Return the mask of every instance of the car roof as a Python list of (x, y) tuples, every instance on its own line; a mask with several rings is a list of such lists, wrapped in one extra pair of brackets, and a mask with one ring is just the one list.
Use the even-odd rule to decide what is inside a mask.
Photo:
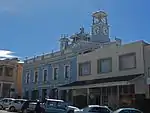
[(2, 99), (14, 100), (16, 99), (13, 98), (4, 98)]
[(107, 106), (103, 106), (97, 105), (88, 105), (88, 107), (98, 107), (109, 108)]
[(16, 99), (14, 100), (24, 101), (28, 101), (25, 99)]
[(45, 99), (48, 101), (52, 101), (61, 102), (65, 102), (63, 100), (51, 99)]

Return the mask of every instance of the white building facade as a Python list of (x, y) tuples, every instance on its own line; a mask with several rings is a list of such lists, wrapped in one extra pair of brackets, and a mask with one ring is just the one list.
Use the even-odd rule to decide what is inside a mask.
[[(60, 90), (71, 90), (72, 92), (72, 101), (77, 105), (84, 106), (87, 104), (93, 104), (108, 105), (114, 107), (125, 104), (126, 105), (130, 105), (134, 102), (135, 98), (149, 98), (149, 75), (150, 69), (149, 71), (150, 62), (149, 58), (150, 54), (150, 45), (142, 41), (138, 41), (138, 42), (129, 43), (129, 44), (120, 45), (116, 42), (106, 46), (102, 46), (101, 48), (97, 49), (92, 52), (84, 54), (79, 55), (77, 58), (77, 62), (78, 76), (77, 74), (78, 81), (60, 87)], [(82, 104), (81, 99), (84, 100)]]

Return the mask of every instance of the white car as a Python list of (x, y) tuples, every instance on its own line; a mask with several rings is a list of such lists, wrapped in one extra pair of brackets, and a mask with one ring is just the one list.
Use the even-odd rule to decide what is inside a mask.
[(106, 106), (92, 105), (88, 105), (88, 106), (80, 110), (75, 110), (74, 113), (114, 113)]
[(121, 108), (117, 110), (112, 113), (143, 113), (143, 112), (137, 109), (133, 108)]
[(9, 106), (8, 105), (8, 110), (12, 112), (17, 111), (21, 111), (22, 105), (28, 100), (22, 99), (16, 99), (12, 101), (11, 102)]
[(16, 99), (11, 98), (4, 98), (0, 100), (0, 109), (4, 109), (8, 108), (8, 107), (11, 103), (11, 102)]

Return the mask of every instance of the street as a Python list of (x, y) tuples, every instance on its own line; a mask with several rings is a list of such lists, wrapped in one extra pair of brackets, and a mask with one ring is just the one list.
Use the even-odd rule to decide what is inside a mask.
[(0, 110), (0, 113), (17, 113), (15, 112), (9, 112), (4, 110)]

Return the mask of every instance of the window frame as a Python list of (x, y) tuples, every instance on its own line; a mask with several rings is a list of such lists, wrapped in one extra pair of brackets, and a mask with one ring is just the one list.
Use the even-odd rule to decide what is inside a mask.
[[(37, 83), (38, 81), (39, 75), (38, 70), (35, 70), (34, 73), (34, 83)], [(35, 81), (36, 79), (35, 78), (37, 72), (37, 81)]]
[(0, 66), (0, 76), (3, 76), (3, 66)]
[[(119, 71), (123, 71), (127, 70), (134, 69), (137, 67), (136, 56), (136, 52), (131, 52), (133, 53), (128, 53), (121, 55), (120, 54), (118, 59), (119, 61)], [(121, 58), (126, 57), (128, 56), (133, 56), (134, 58), (134, 67), (130, 67), (132, 68), (128, 67), (130, 68), (122, 68), (122, 65)]]
[[(30, 83), (30, 72), (28, 70), (26, 73), (26, 84)], [(29, 75), (29, 81), (27, 83), (27, 78)]]
[[(64, 65), (64, 77), (65, 79), (69, 79), (70, 78), (70, 65)], [(69, 72), (66, 72), (66, 67), (68, 67), (69, 68)], [(68, 77), (66, 77), (66, 73), (68, 73)]]
[(11, 66), (4, 66), (5, 72), (5, 74), (4, 75), (8, 77), (13, 77), (14, 73), (14, 68)]
[[(60, 67), (56, 66), (54, 67), (53, 68), (53, 77), (52, 75), (53, 79), (53, 80), (57, 80), (58, 80), (59, 70), (59, 68)], [(58, 70), (56, 77), (56, 79), (55, 78), (55, 69), (58, 69), (57, 72)]]
[[(87, 76), (91, 75), (91, 61), (85, 61), (87, 62), (83, 62), (78, 64), (78, 72), (79, 76)], [(90, 69), (88, 73), (89, 74), (83, 74), (82, 71), (81, 67), (84, 65), (85, 65), (88, 64), (89, 65), (89, 69)]]
[[(108, 57), (106, 58), (102, 58), (97, 60), (97, 74), (109, 73), (112, 72), (112, 57)], [(102, 61), (106, 61), (104, 60), (110, 60), (110, 71), (106, 72), (102, 72), (102, 68), (101, 70), (102, 65)]]
[[(47, 82), (48, 80), (48, 69), (43, 68), (43, 82)], [(45, 77), (45, 70), (46, 72), (46, 80)]]

